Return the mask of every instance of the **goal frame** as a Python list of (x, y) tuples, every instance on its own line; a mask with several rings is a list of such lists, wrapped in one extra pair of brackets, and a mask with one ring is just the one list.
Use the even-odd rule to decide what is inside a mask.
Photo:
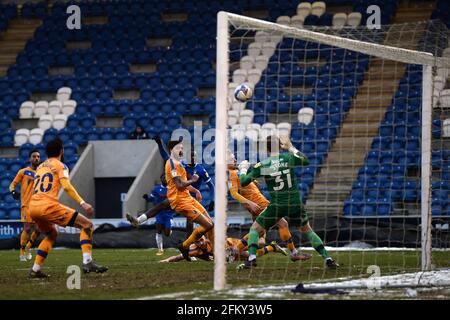
[(421, 140), (421, 265), (422, 271), (431, 270), (431, 152), (432, 100), (433, 85), (432, 76), (433, 67), (447, 65), (442, 59), (430, 53), (355, 40), (275, 23), (222, 11), (217, 13), (216, 78), (216, 114), (215, 169), (216, 185), (215, 196), (215, 207), (214, 290), (226, 290), (226, 262), (225, 251), (227, 224), (227, 212), (226, 151), (228, 144), (227, 126), (228, 120), (227, 108), (228, 100), (228, 93), (229, 61), (228, 57), (230, 37), (229, 30), (230, 25), (242, 25), (249, 29), (265, 29), (279, 32), (286, 36), (297, 39), (312, 41), (322, 44), (331, 45), (376, 57), (405, 63), (422, 65), (423, 74), (422, 85), (422, 117)]

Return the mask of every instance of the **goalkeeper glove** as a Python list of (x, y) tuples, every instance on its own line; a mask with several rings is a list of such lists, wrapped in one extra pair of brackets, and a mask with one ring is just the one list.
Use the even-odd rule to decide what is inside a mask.
[(12, 195), (15, 200), (18, 200), (20, 197), (20, 193), (19, 193), (14, 190), (14, 191), (11, 192)]
[(243, 160), (239, 165), (238, 167), (239, 171), (239, 173), (240, 175), (245, 174), (247, 173), (250, 166), (250, 165), (249, 161), (245, 160)]
[(208, 208), (208, 211), (214, 211), (214, 205), (215, 205), (214, 201), (211, 201)]

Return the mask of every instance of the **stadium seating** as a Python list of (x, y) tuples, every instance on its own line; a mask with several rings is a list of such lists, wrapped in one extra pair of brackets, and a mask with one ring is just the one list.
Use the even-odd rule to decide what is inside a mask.
[[(367, 17), (364, 0), (354, 1), (352, 12), (328, 14), (327, 7), (349, 3), (342, 0), (314, 1), (211, 1), (208, 6), (190, 1), (150, 2), (142, 0), (129, 1), (107, 1), (101, 5), (96, 1), (80, 3), (85, 17), (107, 16), (107, 24), (83, 25), (82, 30), (67, 30), (66, 25), (66, 3), (55, 1), (50, 10), (44, 2), (23, 4), (22, 17), (43, 19), (43, 23), (9, 69), (6, 77), (0, 78), (0, 105), (4, 111), (0, 119), (0, 145), (5, 147), (20, 146), (19, 153), (22, 164), (26, 163), (27, 153), (34, 144), (42, 151), (44, 143), (59, 135), (68, 144), (71, 155), (67, 163), (71, 169), (76, 163), (78, 147), (91, 140), (126, 139), (137, 124), (142, 125), (149, 135), (158, 133), (166, 141), (171, 131), (181, 126), (183, 115), (206, 115), (211, 119), (209, 125), (215, 126), (215, 98), (197, 98), (198, 89), (215, 87), (215, 71), (212, 67), (216, 55), (215, 40), (216, 14), (219, 9), (239, 13), (252, 7), (269, 9), (268, 20), (298, 27), (305, 25), (339, 26), (364, 24)], [(343, 50), (332, 50), (328, 46), (312, 47), (308, 44), (258, 32), (253, 42), (242, 52), (233, 52), (232, 60), (240, 62), (240, 71), (233, 74), (233, 82), (249, 81), (253, 83), (255, 97), (279, 97), (278, 102), (270, 102), (265, 106), (255, 102), (233, 104), (230, 114), (230, 126), (244, 124), (245, 128), (236, 126), (234, 137), (248, 141), (277, 130), (289, 132), (295, 144), (310, 157), (312, 165), (299, 170), (302, 194), (306, 197), (318, 167), (322, 163), (342, 121), (342, 112), (350, 109), (350, 100), (363, 77), (369, 61), (365, 55), (358, 55), (357, 63), (343, 66), (335, 62), (343, 59)], [(289, 64), (282, 49), (296, 47), (296, 58), (316, 58), (320, 55), (329, 62), (332, 56), (334, 63), (328, 63), (319, 70), (311, 68), (300, 69)], [(303, 77), (314, 89), (311, 95), (297, 96), (291, 101), (277, 89), (266, 93), (269, 87), (280, 88), (289, 81), (300, 81)], [(32, 129), (26, 139), (25, 131), (11, 130), (11, 120), (19, 118), (38, 118), (46, 130)], [(273, 125), (268, 124), (267, 113), (292, 113), (292, 119), (302, 116), (305, 120), (297, 123)], [(96, 128), (97, 117), (122, 117), (123, 128)], [(382, 23), (388, 22), (395, 13), (395, 5), (392, 1), (374, 0), (372, 4), (383, 4)], [(188, 13), (188, 21), (163, 22), (160, 15), (163, 11)], [(7, 22), (16, 15), (16, 7), (7, 5), (9, 9), (0, 11), (0, 32), (7, 27)], [(54, 92), (56, 101), (30, 102), (30, 96), (36, 92)], [(138, 90), (140, 96), (134, 100), (114, 100), (115, 91)], [(305, 74), (310, 76), (280, 78), (280, 86), (271, 86), (279, 61), (283, 74)], [(134, 64), (154, 64), (156, 69), (153, 73), (133, 73), (130, 66)], [(171, 38), (171, 46), (147, 47), (146, 42), (150, 38)], [(74, 67), (73, 75), (48, 75), (49, 67)], [(67, 49), (68, 42), (90, 42), (90, 49)], [(8, 163), (6, 173), (1, 175), (1, 181), (10, 181), (15, 168)], [(337, 98), (329, 104), (315, 104), (328, 94)], [(440, 1), (439, 14), (446, 15), (444, 0)], [(413, 154), (417, 148), (412, 145), (404, 148)], [(408, 151), (405, 161), (415, 162)], [(11, 218), (10, 207), (1, 209)], [(343, 85), (348, 89), (342, 92), (336, 88)], [(357, 77), (345, 77), (357, 70)], [(2, 183), (0, 194), (7, 195)], [(304, 115), (305, 110), (313, 110), (313, 116), (309, 113)], [(380, 143), (386, 143), (384, 136), (380, 136)], [(396, 130), (388, 126), (382, 130)]]

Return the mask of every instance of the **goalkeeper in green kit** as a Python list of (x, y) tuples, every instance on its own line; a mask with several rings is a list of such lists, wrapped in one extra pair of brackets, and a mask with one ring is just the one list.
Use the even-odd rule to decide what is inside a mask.
[[(247, 261), (237, 268), (249, 268), (256, 267), (256, 252), (258, 248), (259, 237), (267, 230), (273, 226), (283, 217), (289, 217), (289, 224), (300, 225), (300, 230), (307, 238), (311, 243), (314, 248), (325, 260), (327, 267), (332, 268), (338, 267), (338, 265), (328, 254), (321, 239), (311, 228), (309, 224), (308, 216), (304, 208), (299, 192), (297, 182), (293, 168), (304, 165), (308, 165), (308, 158), (295, 148), (287, 136), (277, 136), (273, 135), (268, 137), (266, 141), (267, 147), (270, 157), (251, 168), (247, 160), (242, 161), (239, 166), (239, 170), (241, 186), (246, 186), (258, 177), (264, 177), (270, 196), (270, 205), (258, 216), (250, 229), (248, 241), (248, 248), (249, 256)], [(285, 153), (279, 153), (280, 149), (289, 152)]]

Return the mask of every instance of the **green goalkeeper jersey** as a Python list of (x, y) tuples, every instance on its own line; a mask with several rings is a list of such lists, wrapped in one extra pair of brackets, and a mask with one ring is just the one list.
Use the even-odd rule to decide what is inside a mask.
[(295, 176), (294, 168), (303, 165), (308, 165), (308, 160), (305, 155), (298, 151), (295, 154), (291, 153), (282, 153), (276, 156), (273, 156), (263, 161), (258, 163), (245, 174), (240, 175), (241, 186), (246, 186), (255, 179), (259, 177), (263, 177), (267, 185), (270, 196), (270, 201), (271, 205), (294, 205), (302, 203), (300, 196), (296, 177)]

